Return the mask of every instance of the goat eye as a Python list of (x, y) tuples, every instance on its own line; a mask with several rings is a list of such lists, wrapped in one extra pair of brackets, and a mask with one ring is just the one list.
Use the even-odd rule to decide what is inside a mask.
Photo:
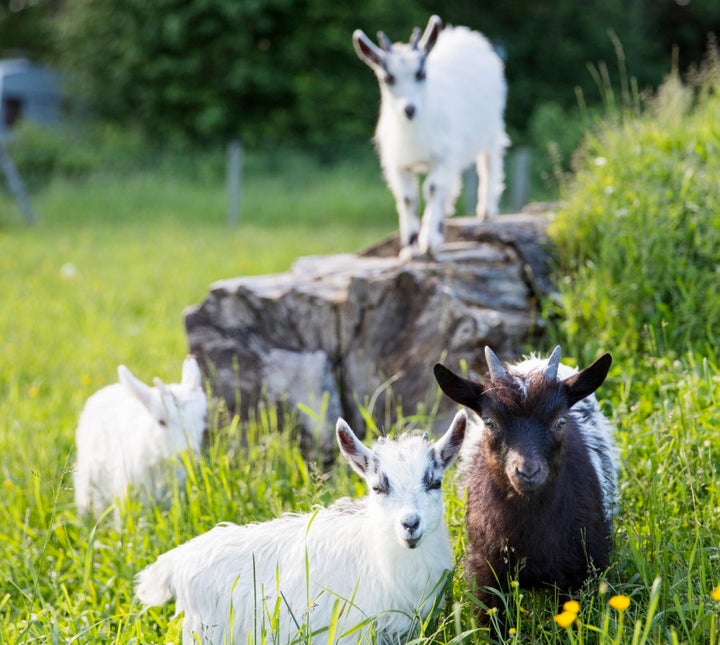
[(416, 81), (421, 81), (425, 80), (426, 76), (425, 68), (421, 68), (416, 72), (415, 77)]
[(498, 430), (498, 425), (492, 418), (488, 417), (482, 419), (484, 426), (490, 431), (494, 432)]
[(388, 74), (384, 77), (383, 81), (384, 79), (385, 84), (391, 86), (395, 84), (395, 78), (392, 74)]
[(426, 483), (426, 487), (428, 491), (441, 489), (442, 484), (442, 480), (440, 479), (434, 479), (427, 482)]
[(553, 427), (554, 432), (555, 431), (560, 431), (564, 429), (567, 424), (568, 420), (566, 416), (560, 416), (556, 421)]
[(386, 477), (381, 478), (375, 485), (373, 485), (372, 489), (376, 494), (381, 495), (387, 495), (389, 491), (389, 483)]

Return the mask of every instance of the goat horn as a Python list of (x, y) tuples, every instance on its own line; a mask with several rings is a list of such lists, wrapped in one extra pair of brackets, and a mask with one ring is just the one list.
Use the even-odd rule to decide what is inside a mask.
[(410, 40), (410, 45), (413, 50), (418, 50), (418, 45), (422, 32), (419, 27), (414, 27)]
[(490, 380), (496, 379), (500, 379), (507, 376), (507, 373), (504, 367), (496, 355), (489, 346), (485, 346), (485, 356), (489, 371)]
[(392, 47), (392, 43), (388, 37), (383, 31), (379, 31), (377, 34), (378, 41), (381, 47), (384, 51), (389, 52)]
[(548, 363), (543, 373), (546, 378), (553, 381), (557, 379), (558, 368), (560, 360), (561, 354), (561, 348), (558, 344), (554, 349), (548, 361)]

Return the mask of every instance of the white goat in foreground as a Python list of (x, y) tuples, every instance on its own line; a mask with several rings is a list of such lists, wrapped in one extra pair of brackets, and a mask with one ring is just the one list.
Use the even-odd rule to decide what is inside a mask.
[(118, 367), (119, 382), (103, 388), (88, 399), (81, 413), (76, 434), (77, 462), (74, 474), (75, 499), (79, 513), (91, 512), (96, 517), (115, 501), (124, 498), (131, 485), (149, 498), (158, 500), (176, 479), (182, 484), (186, 473), (179, 458), (172, 460), (185, 450), (198, 454), (207, 423), (207, 396), (202, 386), (200, 369), (194, 357), (188, 356), (183, 363), (181, 383), (165, 385), (158, 377), (154, 379), (155, 388), (138, 380), (124, 364)]
[(443, 473), (459, 452), (468, 419), (463, 411), (457, 414), (447, 432), (433, 444), (425, 437), (403, 435), (398, 441), (380, 439), (371, 450), (364, 446), (341, 418), (335, 428), (340, 449), (352, 466), (368, 483), (370, 494), (360, 501), (342, 498), (332, 505), (304, 515), (288, 514), (269, 522), (248, 525), (222, 524), (166, 553), (136, 577), (136, 594), (145, 606), (155, 606), (175, 597), (177, 614), (184, 611), (183, 643), (261, 642), (263, 633), (269, 641), (286, 643), (312, 635), (312, 643), (367, 641), (373, 627), (380, 641), (394, 641), (417, 625), (417, 616), (426, 617), (443, 591), (444, 574), (454, 566), (444, 515), (441, 485)]
[[(410, 44), (398, 43), (392, 44), (383, 32), (378, 32), (379, 48), (360, 29), (354, 32), (353, 41), (357, 54), (377, 75), (381, 94), (381, 107), (375, 137), (385, 178), (395, 198), (399, 217), (401, 256), (411, 257), (414, 251), (431, 254), (444, 240), (443, 224), (444, 214), (452, 215), (461, 186), (461, 172), (475, 162), (479, 176), (477, 214), (481, 218), (497, 215), (504, 184), (503, 157), (509, 140), (506, 134), (503, 116), (507, 91), (503, 63), (484, 36), (465, 27), (443, 28), (439, 16), (432, 16), (422, 36), (418, 27), (413, 33)], [(418, 218), (418, 173), (426, 174), (423, 191), (426, 204), (421, 227)]]

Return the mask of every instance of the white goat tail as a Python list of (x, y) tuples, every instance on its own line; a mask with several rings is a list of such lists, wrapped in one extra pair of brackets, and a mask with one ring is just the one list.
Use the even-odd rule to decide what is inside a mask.
[(137, 576), (136, 583), (136, 594), (145, 606), (159, 606), (169, 601), (172, 597), (171, 583), (174, 565), (173, 559), (168, 557), (157, 561), (154, 565), (145, 569), (142, 573)]

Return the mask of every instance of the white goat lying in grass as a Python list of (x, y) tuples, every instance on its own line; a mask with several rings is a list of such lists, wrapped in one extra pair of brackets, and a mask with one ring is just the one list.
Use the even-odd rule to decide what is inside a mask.
[(74, 474), (75, 500), (79, 513), (91, 512), (96, 517), (115, 501), (124, 499), (130, 485), (151, 499), (158, 500), (176, 479), (184, 484), (185, 470), (179, 458), (172, 460), (186, 450), (198, 454), (207, 423), (207, 396), (202, 386), (200, 369), (194, 357), (188, 356), (183, 363), (181, 383), (166, 385), (158, 378), (154, 379), (155, 388), (138, 380), (124, 364), (118, 367), (119, 382), (101, 389), (88, 399), (81, 413), (76, 434), (77, 462)]
[(380, 640), (395, 642), (417, 625), (417, 616), (427, 617), (443, 590), (445, 573), (453, 564), (444, 514), (441, 485), (444, 471), (456, 457), (464, 436), (467, 418), (461, 410), (443, 437), (431, 444), (426, 437), (403, 435), (398, 441), (380, 440), (368, 450), (341, 418), (335, 430), (342, 453), (369, 485), (369, 496), (357, 502), (344, 497), (331, 506), (303, 515), (288, 514), (269, 522), (248, 525), (222, 524), (163, 555), (137, 576), (136, 594), (145, 606), (156, 606), (175, 598), (177, 614), (184, 611), (183, 643), (261, 642), (261, 633), (271, 642), (287, 642), (312, 636), (312, 643), (337, 642), (355, 642), (367, 638), (374, 627)]
[[(423, 254), (434, 251), (444, 239), (443, 222), (445, 214), (451, 215), (461, 187), (461, 173), (468, 166), (476, 163), (479, 177), (477, 215), (482, 218), (497, 215), (504, 184), (503, 157), (509, 140), (506, 134), (503, 116), (507, 91), (503, 63), (484, 36), (465, 27), (443, 28), (439, 16), (432, 16), (422, 36), (416, 27), (409, 44), (399, 43), (392, 44), (384, 33), (379, 32), (379, 48), (359, 29), (352, 34), (356, 53), (377, 75), (381, 94), (381, 106), (375, 137), (385, 178), (395, 198), (399, 217), (401, 256), (410, 257), (416, 250)], [(423, 189), (426, 204), (421, 227), (418, 218), (418, 173), (426, 174)]]

